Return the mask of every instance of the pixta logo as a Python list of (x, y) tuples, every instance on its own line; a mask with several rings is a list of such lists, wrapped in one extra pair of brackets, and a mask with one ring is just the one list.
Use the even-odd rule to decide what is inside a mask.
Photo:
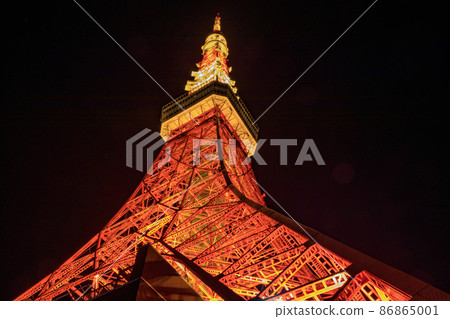
[[(199, 166), (203, 155), (204, 160), (224, 160), (224, 152), (228, 152), (228, 165), (248, 165), (250, 162), (250, 158), (247, 158), (239, 164), (236, 154), (236, 148), (237, 142), (234, 138), (226, 141), (219, 139), (193, 139), (193, 164)], [(313, 139), (305, 139), (298, 155), (296, 158), (295, 165), (303, 165), (304, 162), (310, 161), (314, 161), (319, 165), (326, 165)], [(298, 144), (296, 139), (270, 139), (270, 146), (279, 146), (280, 158), (279, 165), (288, 165), (288, 146), (296, 146)], [(260, 139), (258, 142), (251, 159), (255, 161), (258, 165), (267, 165), (267, 163), (259, 152), (261, 148), (268, 139)], [(201, 146), (214, 146), (214, 153), (201, 154)], [(251, 142), (249, 141), (243, 141), (244, 145)], [(228, 149), (224, 148), (223, 145), (228, 145)]]
[[(145, 170), (149, 175), (153, 174), (153, 166), (155, 151), (159, 149), (165, 142), (158, 132), (152, 132), (152, 130), (146, 128), (135, 135), (126, 141), (126, 166), (133, 168), (135, 163), (135, 169), (142, 172)], [(166, 155), (164, 159), (158, 163), (158, 168), (160, 168), (171, 160), (171, 148), (165, 148)], [(144, 164), (144, 160), (146, 159), (145, 167)], [(132, 156), (135, 152), (135, 158)]]
[[(159, 160), (157, 165), (154, 167), (155, 152), (165, 143), (164, 139), (160, 137), (159, 133), (153, 132), (149, 129), (144, 129), (126, 141), (126, 165), (140, 171), (146, 171), (150, 176), (155, 168), (160, 168), (171, 161), (172, 150), (170, 146), (163, 147), (164, 157)], [(249, 165), (252, 159), (259, 165), (268, 165), (259, 152), (261, 148), (267, 141), (267, 139), (260, 139), (255, 148), (254, 153), (251, 158), (247, 157), (240, 163), (237, 157), (236, 147), (240, 143), (234, 139), (227, 140), (217, 139), (192, 139), (192, 152), (188, 152), (187, 156), (192, 155), (192, 165), (197, 166), (201, 165), (202, 161), (223, 161), (226, 153), (227, 165)], [(303, 165), (304, 162), (316, 162), (317, 165), (326, 165), (313, 139), (305, 139), (295, 160), (295, 165)], [(270, 139), (269, 144), (278, 148), (280, 156), (280, 160), (279, 165), (288, 165), (288, 155), (288, 146), (298, 146), (298, 139)], [(249, 141), (243, 141), (243, 144), (250, 143)], [(207, 148), (204, 146), (212, 146)], [(204, 149), (208, 149), (207, 153)]]

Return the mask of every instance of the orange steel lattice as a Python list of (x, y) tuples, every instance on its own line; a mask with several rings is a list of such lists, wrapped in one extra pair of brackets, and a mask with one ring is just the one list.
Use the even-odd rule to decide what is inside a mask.
[[(87, 300), (125, 284), (133, 266), (138, 248), (150, 243), (197, 292), (205, 300), (408, 300), (409, 296), (367, 272), (361, 272), (351, 279), (345, 270), (351, 263), (270, 217), (261, 192), (255, 182), (251, 164), (241, 165), (247, 157), (244, 147), (218, 105), (209, 111), (197, 118), (198, 125), (192, 120), (178, 129), (164, 146), (153, 165), (154, 173), (146, 176), (128, 201), (99, 234), (95, 236), (81, 249), (57, 270), (17, 298), (37, 300), (80, 299)], [(222, 140), (222, 160), (201, 158), (199, 165), (193, 165), (195, 153), (193, 149), (195, 139)], [(217, 154), (220, 149), (218, 143), (201, 146), (201, 154)], [(158, 169), (158, 163), (164, 159), (170, 147), (172, 160)], [(230, 162), (230, 154), (235, 157), (236, 164)]]
[[(193, 119), (183, 122), (178, 117), (179, 125), (171, 128), (169, 137), (153, 164), (153, 174), (147, 174), (127, 202), (102, 230), (55, 271), (18, 297), (17, 300), (88, 300), (120, 287), (129, 282), (139, 247), (150, 244), (204, 300), (407, 300), (412, 297), (365, 270), (360, 270), (350, 275), (352, 262), (321, 246), (305, 234), (282, 222), (275, 211), (267, 208), (248, 159), (248, 149), (237, 132), (243, 124), (236, 120), (228, 105), (229, 99), (219, 95), (212, 95), (204, 99), (209, 106)], [(229, 83), (221, 83), (229, 88), (229, 94), (235, 94)], [(213, 142), (201, 144), (197, 143), (199, 139)], [(225, 63), (224, 57), (218, 67), (223, 68)], [(215, 49), (208, 53), (217, 57)], [(171, 159), (166, 160), (170, 150)]]

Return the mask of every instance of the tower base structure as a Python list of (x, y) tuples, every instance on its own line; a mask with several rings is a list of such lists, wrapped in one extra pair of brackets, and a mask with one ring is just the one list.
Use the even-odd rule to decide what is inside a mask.
[[(176, 129), (164, 145), (153, 166), (153, 174), (147, 174), (128, 201), (100, 233), (95, 236), (79, 251), (59, 268), (16, 299), (47, 300), (108, 300), (125, 298), (171, 300), (414, 300), (449, 300), (449, 295), (415, 278), (375, 260), (285, 216), (269, 208), (265, 204), (247, 156), (247, 150), (223, 111), (224, 99), (212, 99), (213, 107)], [(201, 144), (200, 140), (217, 142)], [(170, 153), (170, 161), (165, 157)]]

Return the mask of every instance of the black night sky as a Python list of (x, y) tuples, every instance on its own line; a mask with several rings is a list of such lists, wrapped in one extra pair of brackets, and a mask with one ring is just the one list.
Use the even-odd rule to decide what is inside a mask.
[[(410, 1), (379, 1), (277, 104), (259, 120), (261, 138), (313, 138), (325, 161), (326, 167), (307, 162), (302, 166), (293, 166), (301, 146), (289, 147), (289, 166), (280, 166), (278, 148), (265, 143), (260, 152), (269, 166), (254, 166), (258, 182), (299, 221), (359, 250), (449, 292), (448, 261), (448, 220), (449, 160), (446, 111), (449, 106), (448, 74), (445, 70), (448, 56), (444, 52), (448, 39), (443, 36), (445, 20), (438, 16), (439, 7), (414, 7)], [(3, 52), (4, 101), (1, 109), (3, 153), (2, 178), (2, 300), (12, 299), (55, 269), (101, 229), (123, 204), (144, 175), (125, 165), (125, 141), (144, 128), (159, 130), (161, 107), (171, 99), (110, 40), (74, 2), (67, 0), (43, 7), (24, 3), (9, 14), (9, 27), (4, 29)], [(299, 1), (294, 4), (220, 1), (79, 1), (83, 6), (174, 97), (179, 96), (201, 56), (200, 49), (218, 11), (222, 18), (222, 28), (230, 49), (229, 63), (239, 93), (256, 119), (369, 5), (372, 1)], [(274, 202), (268, 201), (268, 205), (281, 212)]]

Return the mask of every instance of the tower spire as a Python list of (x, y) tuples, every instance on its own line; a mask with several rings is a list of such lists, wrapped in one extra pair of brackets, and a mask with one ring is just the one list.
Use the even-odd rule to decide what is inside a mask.
[(207, 37), (204, 44), (201, 48), (203, 57), (201, 62), (196, 64), (198, 71), (194, 71), (190, 74), (195, 78), (187, 82), (185, 89), (191, 93), (196, 91), (202, 87), (214, 81), (218, 81), (225, 84), (228, 84), (235, 94), (236, 93), (235, 82), (231, 80), (229, 74), (232, 68), (227, 66), (227, 59), (229, 52), (224, 34), (221, 31), (221, 20), (219, 12), (215, 18), (213, 30)]
[(214, 31), (221, 31), (220, 19), (221, 21), (220, 15), (218, 12), (217, 15), (215, 19), (213, 30)]

